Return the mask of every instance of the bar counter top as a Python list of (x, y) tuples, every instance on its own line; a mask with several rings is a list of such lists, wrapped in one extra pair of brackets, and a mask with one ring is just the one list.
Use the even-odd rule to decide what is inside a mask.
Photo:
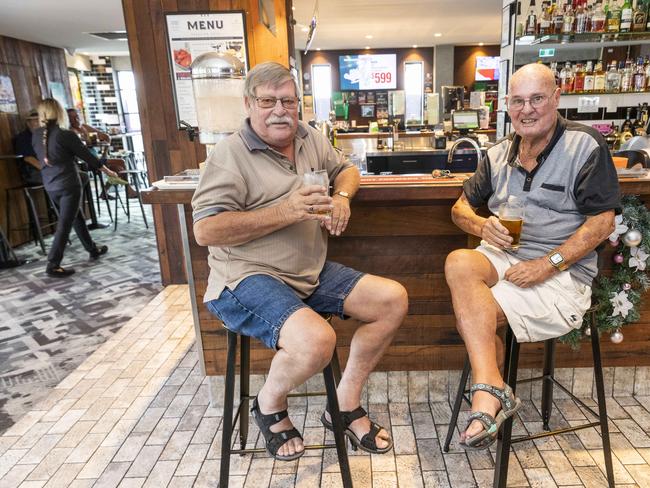
[[(329, 238), (328, 258), (359, 270), (397, 280), (405, 286), (409, 294), (409, 313), (377, 369), (390, 371), (456, 369), (462, 368), (465, 352), (464, 345), (456, 330), (449, 291), (444, 278), (445, 257), (454, 249), (475, 247), (477, 240), (458, 229), (451, 220), (450, 209), (462, 192), (462, 183), (468, 174), (457, 174), (452, 178), (434, 179), (427, 175), (364, 176), (359, 190), (351, 204), (352, 214), (348, 227), (342, 236)], [(225, 334), (220, 322), (209, 313), (202, 303), (208, 277), (207, 248), (198, 246), (193, 238), (191, 208), (192, 189), (151, 189), (143, 193), (145, 203), (177, 206), (183, 241), (183, 251), (188, 278), (198, 345), (206, 375), (223, 374), (225, 362)], [(650, 300), (643, 300), (640, 321), (624, 328), (625, 342), (617, 345), (603, 339), (602, 350), (604, 366), (650, 366)], [(576, 353), (565, 346), (560, 346), (557, 353), (558, 367), (587, 367), (591, 365), (590, 348), (584, 346)], [(334, 319), (333, 325), (337, 333), (340, 357), (345, 360), (355, 322)], [(650, 179), (620, 179), (622, 194), (639, 194), (644, 201), (650, 202)], [(520, 368), (540, 367), (543, 343), (525, 344), (521, 350)], [(252, 341), (251, 365), (252, 371), (265, 372), (273, 353)], [(604, 262), (610, 263), (614, 248), (606, 245)], [(162, 256), (161, 260), (182, 260), (183, 256)]]

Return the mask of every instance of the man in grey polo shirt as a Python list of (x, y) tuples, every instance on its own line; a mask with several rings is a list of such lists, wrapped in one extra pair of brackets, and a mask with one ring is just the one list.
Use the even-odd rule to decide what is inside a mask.
[[(563, 335), (582, 324), (582, 316), (590, 305), (591, 283), (597, 272), (595, 248), (614, 230), (614, 215), (619, 206), (618, 180), (607, 145), (599, 133), (592, 128), (563, 119), (557, 112), (560, 94), (552, 72), (540, 63), (523, 66), (512, 77), (509, 85), (508, 110), (515, 132), (491, 147), (471, 178), (465, 182), (462, 195), (452, 209), (452, 219), (464, 231), (482, 238), (481, 245), (473, 250), (456, 250), (448, 256), (445, 266), (446, 278), (450, 288), (458, 329), (464, 340), (471, 361), (473, 382), (472, 414), (459, 442), (467, 449), (485, 449), (494, 442), (502, 422), (516, 412), (521, 404), (503, 380), (497, 365), (504, 349), (496, 328), (509, 322), (518, 342), (540, 341)], [(525, 214), (519, 250), (511, 249), (512, 238), (496, 216), (500, 205), (508, 200), (509, 195), (525, 201)], [(477, 215), (476, 209), (486, 204), (493, 215), (487, 218)]]
[[(210, 154), (193, 199), (194, 233), (199, 244), (209, 246), (210, 275), (204, 300), (209, 310), (221, 319), (225, 327), (241, 334), (258, 338), (268, 347), (276, 350), (267, 379), (253, 403), (252, 414), (265, 438), (267, 451), (278, 460), (293, 460), (305, 453), (302, 438), (287, 417), (287, 394), (329, 364), (336, 342), (335, 332), (318, 313), (331, 313), (343, 318), (352, 317), (362, 322), (351, 340), (349, 358), (337, 391), (345, 433), (357, 447), (372, 453), (386, 453), (393, 445), (385, 429), (370, 421), (360, 404), (362, 387), (389, 344), (407, 312), (408, 303), (405, 288), (393, 281), (362, 273), (326, 260), (328, 234), (339, 235), (345, 230), (350, 216), (349, 201), (358, 189), (360, 177), (357, 169), (343, 158), (319, 132), (298, 120), (298, 86), (288, 70), (278, 63), (262, 63), (247, 74), (244, 100), (249, 116), (239, 132), (219, 143)], [(326, 170), (333, 185), (333, 197), (329, 197), (326, 188), (316, 185), (302, 186), (302, 175), (313, 170)], [(320, 421), (331, 430), (329, 413), (325, 411)]]

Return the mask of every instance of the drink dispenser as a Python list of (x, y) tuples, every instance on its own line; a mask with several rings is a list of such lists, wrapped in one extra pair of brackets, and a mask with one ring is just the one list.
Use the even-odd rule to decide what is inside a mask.
[(245, 66), (238, 58), (228, 53), (218, 52), (207, 52), (197, 57), (191, 64), (191, 73), (199, 133), (199, 141), (204, 144), (214, 144), (239, 129), (246, 116), (243, 98), (246, 71)]

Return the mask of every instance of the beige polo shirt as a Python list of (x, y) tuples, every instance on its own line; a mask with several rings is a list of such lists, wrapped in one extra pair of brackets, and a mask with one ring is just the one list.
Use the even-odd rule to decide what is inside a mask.
[[(192, 200), (194, 222), (227, 211), (248, 211), (277, 205), (302, 185), (302, 174), (314, 170), (327, 169), (331, 186), (338, 174), (352, 165), (321, 133), (303, 122), (299, 122), (295, 139), (295, 164), (260, 139), (246, 120), (240, 131), (218, 143), (210, 153)], [(241, 245), (220, 247), (210, 246), (208, 259), (210, 271), (204, 302), (218, 298), (225, 287), (233, 289), (246, 277), (256, 274), (265, 274), (285, 282), (302, 298), (309, 297), (318, 285), (318, 278), (324, 264), (327, 250), (327, 231), (320, 226), (318, 221), (310, 220), (296, 223)]]

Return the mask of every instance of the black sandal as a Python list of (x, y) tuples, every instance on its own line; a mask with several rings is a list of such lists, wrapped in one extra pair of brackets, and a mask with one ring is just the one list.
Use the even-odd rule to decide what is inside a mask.
[[(393, 448), (393, 440), (390, 438), (386, 440), (390, 444), (384, 448), (379, 448), (376, 443), (375, 439), (378, 433), (382, 430), (386, 430), (381, 426), (371, 421), (371, 429), (360, 440), (355, 433), (349, 428), (350, 424), (356, 420), (367, 416), (367, 412), (360, 406), (351, 411), (340, 411), (344, 429), (344, 433), (349, 439), (353, 450), (355, 451), (359, 448), (366, 452), (374, 454), (382, 454), (387, 452)], [(321, 417), (321, 421), (324, 426), (331, 431), (333, 431), (333, 426), (331, 422), (327, 420), (324, 412)], [(326, 407), (326, 412), (331, 416), (329, 411)]]
[(271, 426), (288, 417), (288, 412), (286, 410), (266, 415), (261, 413), (256, 396), (250, 411), (252, 416), (259, 428), (265, 439), (265, 448), (269, 455), (277, 460), (284, 461), (291, 461), (299, 458), (305, 453), (304, 449), (292, 455), (286, 456), (277, 455), (278, 450), (289, 440), (293, 438), (298, 438), (303, 439), (300, 433), (294, 428), (275, 433), (270, 430)]

